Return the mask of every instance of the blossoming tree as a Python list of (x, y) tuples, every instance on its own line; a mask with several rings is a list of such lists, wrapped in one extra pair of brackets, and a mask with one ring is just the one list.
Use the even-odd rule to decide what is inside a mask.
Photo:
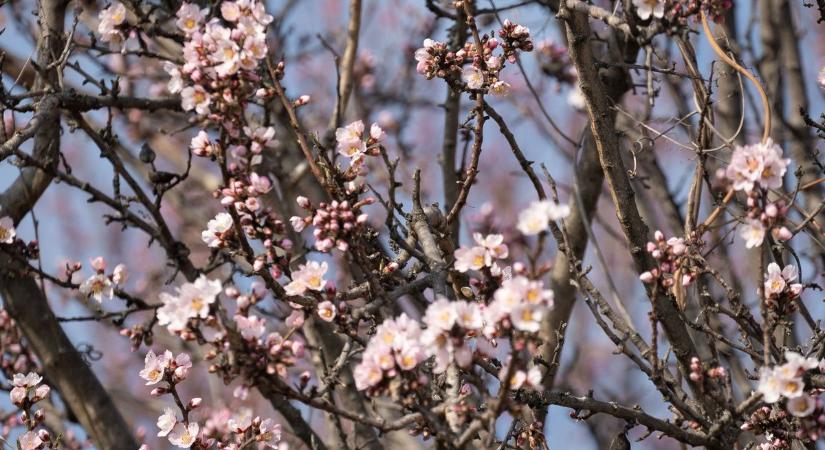
[(820, 283), (825, 266), (825, 170), (819, 152), (825, 138), (824, 102), (825, 70), (816, 71), (799, 38), (825, 42), (825, 4), (785, 0), (636, 0), (214, 1), (0, 1), (2, 88), (0, 92), (0, 387), (9, 394), (0, 404), (0, 443), (14, 449), (278, 448), (337, 449), (686, 448), (816, 449), (825, 434), (825, 330)]

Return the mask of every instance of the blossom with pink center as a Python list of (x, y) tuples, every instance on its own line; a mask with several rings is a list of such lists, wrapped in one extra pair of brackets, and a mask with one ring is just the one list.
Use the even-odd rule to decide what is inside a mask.
[(570, 214), (570, 209), (568, 205), (563, 205), (547, 200), (540, 200), (532, 203), (524, 210), (519, 213), (516, 227), (523, 235), (535, 235), (547, 229), (550, 221), (555, 221), (566, 217)]
[(247, 340), (254, 340), (260, 337), (265, 331), (265, 321), (260, 317), (253, 315), (248, 316), (236, 315), (234, 319), (243, 338)]
[(13, 220), (10, 217), (7, 216), (0, 218), (0, 244), (9, 244), (13, 243), (16, 233)]
[(206, 8), (202, 9), (197, 5), (193, 3), (183, 3), (176, 14), (177, 18), (176, 22), (176, 26), (189, 36), (199, 30), (201, 23), (208, 13)]
[(732, 155), (731, 160), (725, 171), (727, 177), (732, 183), (734, 189), (750, 192), (757, 186), (766, 189), (774, 189), (782, 187), (782, 179), (791, 160), (782, 158), (783, 154), (781, 147), (774, 143), (772, 139), (768, 139), (765, 143), (761, 143), (744, 146), (737, 146)]
[(198, 436), (199, 430), (199, 426), (196, 422), (192, 422), (187, 425), (183, 423), (177, 423), (169, 434), (168, 438), (170, 442), (180, 448), (190, 448), (194, 443)]
[(330, 322), (334, 320), (337, 314), (337, 310), (334, 304), (330, 301), (324, 301), (319, 303), (317, 307), (317, 313), (320, 318), (326, 322)]
[(287, 295), (292, 296), (303, 295), (307, 290), (322, 291), (326, 282), (324, 276), (328, 269), (328, 265), (325, 261), (320, 263), (315, 261), (310, 261), (305, 265), (301, 265), (298, 270), (292, 272), (292, 281), (284, 287)]
[(647, 20), (652, 16), (656, 18), (661, 19), (664, 15), (666, 0), (633, 0), (633, 3), (636, 9), (636, 13), (640, 19)]

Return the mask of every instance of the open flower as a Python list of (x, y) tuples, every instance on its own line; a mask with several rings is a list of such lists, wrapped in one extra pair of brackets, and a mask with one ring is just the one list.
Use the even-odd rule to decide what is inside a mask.
[(482, 89), (484, 82), (484, 77), (483, 72), (479, 69), (472, 66), (468, 66), (463, 69), (462, 74), (462, 79), (467, 85), (468, 89)]
[(222, 246), (226, 237), (230, 233), (233, 228), (233, 220), (230, 214), (225, 212), (223, 212), (216, 215), (216, 217), (207, 223), (207, 230), (203, 231), (201, 235), (203, 241), (211, 248), (218, 248)]
[(761, 246), (765, 236), (765, 228), (762, 222), (756, 219), (748, 219), (744, 224), (740, 226), (740, 236), (745, 240), (746, 248), (752, 248)]
[(525, 235), (535, 235), (547, 229), (550, 221), (555, 221), (566, 217), (570, 214), (570, 209), (568, 205), (563, 205), (547, 200), (532, 202), (528, 207), (519, 214), (516, 228)]
[(732, 154), (730, 163), (727, 167), (725, 173), (735, 190), (742, 190), (749, 193), (757, 186), (767, 189), (774, 189), (782, 187), (782, 180), (790, 160), (782, 158), (783, 154), (781, 147), (774, 143), (772, 139), (768, 139), (765, 143), (743, 146), (737, 146)]
[(298, 270), (292, 272), (292, 281), (285, 286), (286, 294), (292, 296), (303, 295), (308, 290), (321, 291), (324, 287), (325, 283), (324, 276), (328, 268), (327, 262), (323, 262), (319, 263), (315, 261), (310, 261), (305, 265), (301, 265)]
[(98, 303), (102, 303), (103, 297), (107, 297), (108, 299), (112, 299), (114, 291), (113, 284), (109, 278), (109, 277), (101, 273), (98, 273), (88, 278), (80, 285), (79, 289), (82, 294), (88, 297), (93, 297)]
[(166, 436), (170, 433), (177, 422), (177, 420), (175, 412), (172, 408), (166, 407), (163, 414), (159, 417), (157, 421), (157, 425), (160, 431), (158, 432), (157, 436), (162, 437)]
[(636, 8), (636, 13), (640, 19), (645, 20), (649, 19), (652, 16), (660, 19), (664, 16), (665, 0), (633, 0), (633, 3)]
[(337, 310), (335, 306), (332, 302), (328, 301), (324, 301), (319, 303), (317, 307), (317, 313), (320, 318), (326, 322), (330, 322), (334, 320), (337, 314)]
[(168, 436), (170, 442), (180, 448), (190, 448), (194, 443), (198, 436), (199, 430), (199, 424), (192, 422), (187, 425), (183, 423), (176, 424)]
[(140, 377), (147, 381), (146, 385), (152, 385), (160, 382), (163, 378), (166, 369), (172, 359), (172, 353), (168, 350), (162, 355), (156, 355), (151, 349), (145, 357), (144, 368), (139, 373)]
[(10, 217), (7, 216), (0, 218), (0, 243), (7, 244), (13, 243), (16, 233), (13, 220)]

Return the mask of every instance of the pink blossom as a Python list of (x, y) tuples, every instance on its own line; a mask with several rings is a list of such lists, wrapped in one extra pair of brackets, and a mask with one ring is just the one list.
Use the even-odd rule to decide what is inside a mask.
[(249, 340), (254, 340), (260, 337), (265, 331), (265, 321), (260, 317), (252, 315), (248, 316), (236, 315), (234, 319), (243, 338)]
[(765, 236), (765, 228), (762, 222), (756, 219), (748, 219), (744, 224), (740, 225), (739, 235), (745, 240), (746, 248), (752, 248), (761, 246)]
[(36, 431), (28, 431), (18, 438), (18, 443), (21, 450), (35, 450), (39, 448), (44, 443)]
[(176, 22), (176, 26), (187, 34), (191, 34), (198, 30), (201, 23), (208, 12), (208, 10), (199, 8), (198, 5), (191, 3), (183, 3), (176, 14), (177, 18)]
[(232, 217), (229, 213), (223, 212), (216, 215), (214, 219), (210, 220), (207, 224), (207, 230), (203, 231), (201, 235), (203, 241), (211, 248), (217, 248), (224, 244), (223, 238), (229, 231), (233, 229), (234, 223)]
[(323, 262), (319, 263), (315, 261), (310, 261), (305, 265), (301, 265), (298, 270), (292, 272), (292, 281), (285, 286), (286, 295), (293, 296), (303, 295), (308, 290), (319, 291), (323, 290), (326, 280), (323, 278), (328, 268), (327, 262)]
[(317, 313), (320, 318), (326, 322), (330, 322), (334, 320), (337, 314), (337, 310), (335, 306), (332, 302), (328, 301), (324, 301), (319, 303), (317, 307)]
[(727, 177), (732, 181), (734, 189), (751, 192), (756, 185), (766, 189), (774, 189), (782, 187), (782, 179), (791, 160), (782, 158), (782, 149), (769, 138), (765, 143), (743, 146), (737, 146), (732, 154), (731, 161), (726, 170)]
[(166, 407), (163, 414), (158, 418), (157, 422), (157, 426), (160, 430), (156, 435), (160, 437), (165, 437), (170, 433), (177, 422), (175, 412), (172, 408)]
[(160, 356), (156, 355), (151, 349), (145, 357), (144, 364), (144, 368), (139, 373), (140, 377), (147, 381), (146, 385), (152, 385), (160, 382), (163, 378), (166, 369), (172, 359), (172, 353), (167, 350)]
[(198, 436), (199, 430), (199, 425), (193, 421), (187, 425), (179, 422), (174, 427), (168, 436), (170, 442), (180, 448), (190, 448), (194, 443)]
[(567, 217), (570, 212), (569, 206), (560, 204), (547, 200), (532, 202), (528, 207), (519, 214), (518, 219), (517, 227), (520, 232), (525, 235), (535, 235), (547, 229), (550, 221), (555, 221)]

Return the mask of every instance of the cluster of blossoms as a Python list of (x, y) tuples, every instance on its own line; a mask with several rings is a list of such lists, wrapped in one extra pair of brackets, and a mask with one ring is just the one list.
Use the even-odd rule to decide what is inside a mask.
[(363, 230), (368, 218), (367, 213), (361, 213), (361, 208), (374, 202), (373, 198), (367, 198), (352, 205), (347, 201), (340, 201), (334, 200), (329, 203), (321, 202), (316, 208), (306, 197), (298, 196), (297, 201), (298, 205), (310, 213), (305, 217), (294, 216), (290, 218), (290, 222), (296, 232), (302, 232), (307, 225), (314, 227), (313, 233), (315, 250), (326, 253), (335, 248), (341, 251), (347, 251), (349, 247), (347, 240), (359, 235)]
[[(246, 236), (259, 239), (265, 249), (265, 253), (257, 255), (253, 264), (253, 268), (257, 273), (269, 264), (269, 270), (273, 277), (277, 278), (281, 276), (284, 268), (289, 265), (289, 253), (293, 246), (292, 241), (286, 237), (286, 223), (279, 218), (275, 213), (267, 209), (260, 212), (256, 215), (245, 212), (241, 214), (239, 218), (241, 229)], [(235, 227), (232, 215), (226, 212), (221, 212), (207, 223), (207, 229), (201, 232), (201, 238), (208, 247), (217, 249), (231, 248), (239, 242), (235, 238)]]
[[(509, 383), (510, 389), (536, 388), (540, 388), (542, 384), (543, 375), (537, 366), (533, 366), (528, 371), (520, 370), (515, 370), (510, 378)], [(505, 380), (509, 371), (509, 366), (504, 366), (499, 373), (499, 379), (503, 381)]]
[[(427, 307), (422, 320), (424, 329), (415, 321), (403, 314), (397, 318), (388, 320), (381, 324), (367, 346), (362, 361), (356, 368), (354, 373), (358, 389), (376, 391), (386, 386), (385, 381), (395, 379), (401, 374), (401, 380), (415, 384), (422, 380), (411, 371), (422, 361), (433, 357), (433, 373), (443, 373), (451, 363), (466, 369), (471, 366), (476, 345), (471, 339), (482, 337), (492, 340), (497, 337), (518, 333), (528, 336), (538, 331), (541, 321), (553, 304), (553, 294), (551, 290), (546, 290), (541, 281), (532, 281), (521, 275), (503, 282), (502, 286), (495, 292), (493, 301), (485, 306), (475, 302), (461, 300), (455, 301), (439, 298)], [(535, 386), (540, 374), (534, 371), (528, 371), (516, 376), (513, 381), (521, 388), (524, 384)]]
[(549, 200), (533, 201), (528, 207), (519, 213), (516, 227), (523, 235), (535, 235), (547, 230), (550, 223), (567, 217), (570, 213), (570, 209), (568, 205), (559, 204)]
[[(647, 243), (646, 249), (651, 256), (658, 262), (659, 266), (641, 274), (639, 279), (646, 283), (650, 283), (659, 282), (663, 287), (668, 288), (674, 286), (675, 283), (681, 283), (683, 287), (690, 285), (697, 276), (687, 258), (684, 258), (687, 252), (688, 248), (684, 239), (675, 237), (665, 240), (664, 234), (658, 230), (654, 234), (654, 241)], [(684, 269), (680, 280), (674, 280), (674, 274), (680, 269)]]
[(758, 197), (754, 196), (749, 196), (747, 200), (747, 215), (744, 219), (744, 223), (740, 225), (740, 235), (745, 241), (746, 248), (752, 248), (761, 246), (765, 238), (766, 233), (768, 229), (775, 240), (779, 241), (787, 241), (793, 237), (793, 233), (785, 226), (781, 225), (784, 220), (789, 208), (784, 200), (780, 199), (774, 202), (768, 202), (762, 207)]
[(186, 329), (189, 324), (190, 319), (197, 319), (204, 320), (209, 316), (211, 306), (216, 300), (222, 289), (222, 284), (220, 280), (211, 280), (202, 274), (194, 283), (185, 283), (177, 288), (174, 294), (164, 292), (159, 295), (162, 305), (157, 311), (158, 325), (166, 326), (170, 333), (180, 333)]
[(688, 17), (693, 16), (703, 10), (714, 22), (722, 22), (726, 13), (733, 5), (733, 0), (633, 0), (636, 15), (643, 20), (647, 20), (651, 18), (662, 19), (666, 16), (668, 21), (686, 25)]
[(259, 416), (255, 416), (251, 409), (243, 407), (234, 411), (227, 408), (221, 408), (210, 411), (209, 416), (204, 423), (202, 434), (215, 440), (218, 449), (234, 449), (243, 448), (253, 442), (258, 442), (260, 447), (284, 450), (289, 448), (287, 443), (281, 440), (281, 426), (270, 419), (263, 419)]
[(365, 156), (370, 155), (375, 156), (379, 154), (379, 147), (385, 136), (385, 134), (381, 127), (376, 123), (371, 124), (369, 133), (365, 135), (365, 126), (363, 121), (359, 120), (349, 124), (344, 127), (337, 128), (335, 133), (336, 141), (336, 151), (341, 155), (350, 159), (350, 163), (351, 171), (356, 172), (364, 166), (365, 160)]
[(363, 353), (362, 362), (355, 367), (353, 372), (357, 390), (377, 389), (384, 380), (400, 380), (399, 374), (412, 374), (406, 381), (419, 382), (419, 377), (411, 373), (426, 357), (425, 349), (421, 341), (422, 332), (419, 323), (402, 313), (398, 318), (386, 320), (376, 328), (376, 332), (369, 342)]
[(772, 262), (768, 266), (763, 288), (768, 307), (774, 310), (780, 315), (787, 314), (794, 312), (796, 308), (794, 300), (798, 299), (803, 289), (803, 285), (796, 282), (798, 275), (796, 267), (792, 265), (788, 265), (781, 269), (778, 264)]
[(326, 287), (326, 281), (324, 277), (328, 269), (328, 265), (326, 261), (320, 262), (310, 260), (307, 264), (299, 266), (297, 270), (293, 271), (291, 275), (292, 281), (284, 287), (287, 295), (292, 296), (302, 296), (307, 290), (319, 292), (323, 291)]
[(554, 295), (552, 290), (545, 289), (542, 281), (531, 280), (521, 274), (503, 282), (500, 288), (495, 291), (492, 302), (483, 310), (483, 318), (485, 325), (483, 332), (486, 337), (492, 338), (509, 334), (513, 332), (534, 333), (538, 331), (542, 320), (553, 306)]
[(727, 12), (734, 4), (733, 0), (676, 0), (671, 10), (672, 16), (670, 21), (677, 22), (681, 25), (686, 25), (688, 17), (697, 15), (700, 11), (705, 12), (709, 18), (715, 22), (719, 23), (723, 22)]
[[(504, 61), (515, 62), (518, 51), (532, 52), (533, 46), (528, 28), (505, 20), (503, 27), (498, 32), (500, 39), (486, 34), (480, 36), (483, 54), (478, 54), (478, 48), (474, 42), (468, 42), (460, 49), (454, 52), (449, 50), (446, 44), (426, 38), (422, 48), (416, 49), (417, 72), (430, 79), (437, 77), (445, 79), (448, 83), (457, 85), (460, 79), (463, 83), (462, 87), (471, 91), (488, 90), (495, 95), (506, 95), (510, 89), (510, 85), (499, 78), (504, 65)], [(493, 55), (495, 49), (502, 48), (502, 54), (498, 56)], [(469, 61), (469, 66), (463, 67)]]
[(26, 432), (17, 438), (18, 448), (22, 450), (33, 450), (47, 448), (59, 448), (59, 444), (52, 441), (50, 433), (45, 429), (36, 429), (45, 421), (45, 413), (43, 409), (32, 411), (33, 406), (47, 397), (51, 391), (48, 385), (40, 385), (43, 378), (36, 373), (30, 371), (28, 374), (16, 373), (12, 379), (13, 387), (10, 392), (10, 399), (13, 405), (22, 410), (20, 421), (26, 428)]
[(782, 149), (769, 138), (765, 143), (742, 146), (737, 146), (732, 155), (731, 160), (726, 169), (726, 175), (731, 182), (734, 189), (738, 191), (743, 191), (750, 194), (756, 189), (774, 189), (782, 187), (782, 180), (791, 159), (784, 159)]
[(106, 42), (119, 43), (124, 40), (124, 34), (123, 25), (126, 19), (127, 12), (125, 7), (122, 3), (116, 2), (111, 5), (100, 12), (99, 17), (98, 32), (101, 37), (101, 41)]
[(5, 216), (0, 219), (0, 244), (12, 244), (16, 236), (16, 231), (14, 227), (14, 222), (9, 216)]
[(740, 235), (745, 239), (747, 248), (759, 247), (764, 240), (766, 231), (770, 230), (774, 238), (783, 241), (791, 238), (792, 234), (786, 227), (778, 226), (783, 219), (788, 209), (783, 201), (768, 202), (764, 190), (781, 188), (783, 177), (791, 160), (783, 157), (782, 149), (769, 138), (766, 142), (747, 146), (737, 146), (732, 155), (730, 163), (724, 171), (725, 178), (731, 183), (731, 189), (745, 192), (748, 196), (747, 203), (748, 207), (747, 216), (740, 230)]
[[(192, 367), (192, 362), (188, 354), (184, 353), (175, 356), (168, 350), (161, 355), (156, 355), (151, 349), (145, 357), (144, 368), (139, 372), (139, 376), (145, 380), (147, 385), (155, 385), (162, 381), (166, 382), (166, 386), (153, 388), (151, 395), (158, 397), (169, 394), (174, 396), (180, 402), (175, 386), (187, 378)], [(200, 437), (200, 431), (198, 423), (188, 419), (190, 412), (200, 406), (202, 399), (195, 397), (182, 407), (183, 420), (179, 420), (172, 409), (166, 408), (164, 412), (158, 419), (157, 423), (159, 430), (158, 436), (167, 437), (170, 443), (180, 448), (208, 448), (213, 444)]]
[(527, 27), (513, 23), (507, 18), (503, 23), (502, 28), (498, 30), (498, 34), (501, 39), (501, 44), (503, 52), (503, 57), (511, 63), (515, 63), (518, 51), (531, 52), (533, 49), (533, 43), (530, 37), (530, 31)]
[[(763, 395), (763, 401), (769, 404), (774, 404), (775, 408), (765, 406), (754, 412), (747, 422), (742, 425), (742, 429), (751, 430), (759, 434), (767, 434), (769, 442), (760, 448), (767, 449), (776, 449), (785, 448), (786, 438), (793, 437), (798, 439), (815, 441), (825, 434), (825, 409), (818, 389), (805, 388), (805, 375), (816, 370), (825, 374), (825, 360), (821, 361), (814, 358), (806, 357), (794, 352), (785, 352), (785, 358), (787, 362), (783, 365), (761, 369), (757, 391)], [(787, 420), (797, 417), (798, 425), (795, 433), (787, 431)], [(784, 407), (777, 404), (784, 399)]]
[(501, 273), (495, 260), (500, 259), (506, 259), (509, 254), (508, 246), (504, 243), (504, 237), (500, 234), (492, 234), (484, 236), (480, 233), (474, 233), (473, 238), (477, 245), (469, 248), (462, 246), (454, 252), (455, 261), (454, 265), (456, 270), (460, 272), (466, 272), (470, 270), (481, 270), (489, 267), (492, 273)]
[(15, 322), (5, 309), (0, 309), (0, 371), (7, 376), (13, 375), (15, 373), (33, 371), (37, 370), (33, 357), (26, 345), (24, 344), (22, 334)]
[(97, 257), (90, 262), (96, 273), (82, 282), (79, 287), (80, 292), (85, 296), (94, 298), (100, 304), (104, 297), (112, 299), (114, 292), (114, 287), (124, 284), (128, 278), (128, 273), (125, 264), (118, 264), (114, 269), (111, 275), (105, 275), (106, 265), (104, 257)]
[[(265, 28), (272, 20), (272, 16), (266, 13), (262, 3), (252, 0), (241, 0), (234, 2), (221, 2), (220, 17), (214, 17), (207, 21), (210, 12), (191, 3), (183, 3), (177, 14), (176, 25), (187, 35), (183, 51), (185, 63), (181, 68), (169, 63), (165, 68), (172, 78), (169, 83), (169, 92), (181, 94), (183, 108), (187, 111), (195, 110), (199, 114), (221, 120), (221, 112), (237, 107), (238, 102), (253, 91), (258, 76), (255, 72), (260, 62), (267, 54)], [(223, 124), (231, 134), (238, 134), (237, 124)]]
[(712, 367), (705, 370), (700, 361), (696, 356), (691, 359), (689, 378), (695, 382), (700, 382), (706, 378), (715, 379), (723, 379), (727, 377), (727, 370), (721, 366)]

